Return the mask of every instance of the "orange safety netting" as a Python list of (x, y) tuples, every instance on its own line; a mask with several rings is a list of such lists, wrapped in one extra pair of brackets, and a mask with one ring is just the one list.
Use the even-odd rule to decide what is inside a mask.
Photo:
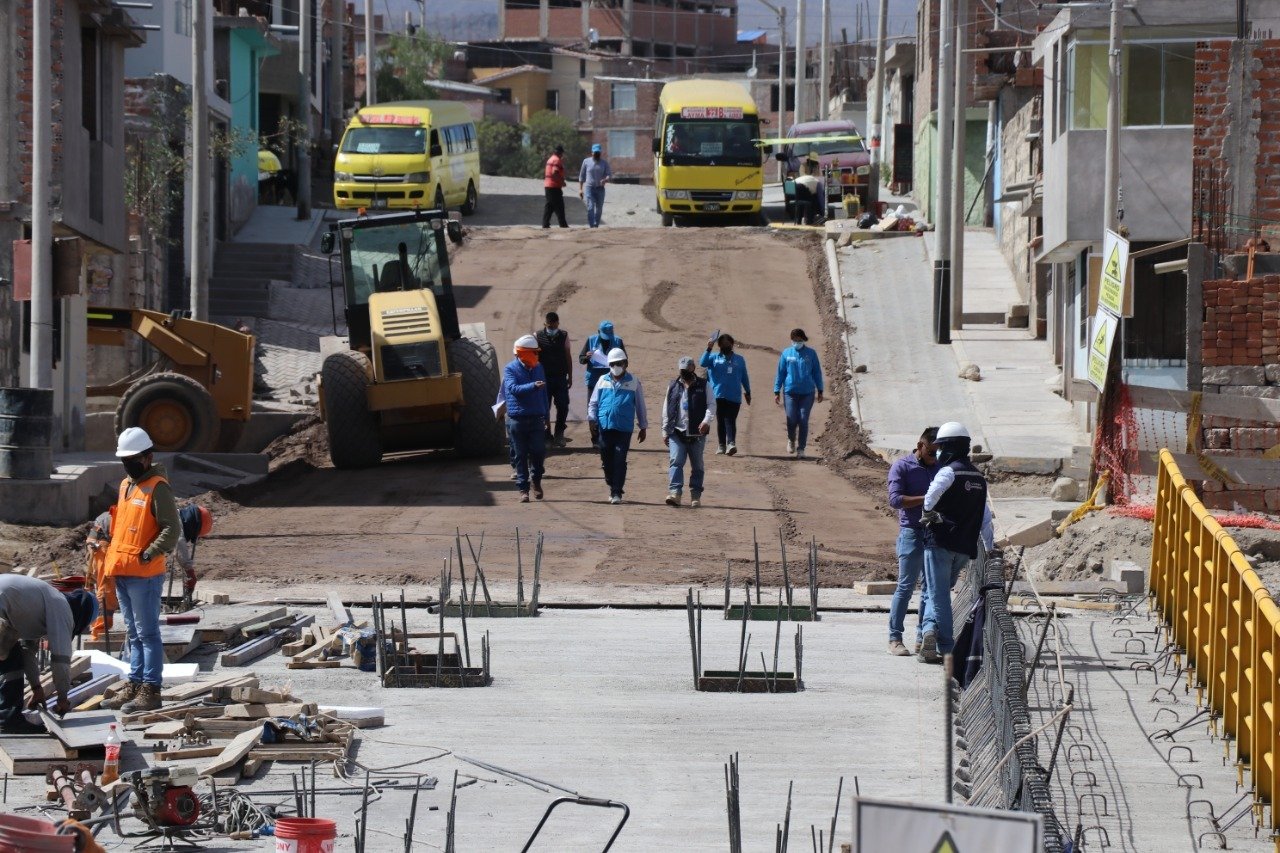
[(1115, 382), (1103, 399), (1103, 407), (1098, 416), (1098, 427), (1095, 433), (1094, 458), (1098, 475), (1106, 472), (1109, 476), (1110, 503), (1116, 506), (1124, 506), (1130, 503), (1134, 493), (1134, 484), (1132, 472), (1137, 470), (1139, 443), (1138, 427), (1127, 386), (1124, 382)]
[[(1211, 513), (1212, 517), (1224, 528), (1243, 528), (1280, 530), (1280, 522), (1261, 516), (1245, 513), (1227, 513)], [(1109, 507), (1106, 511), (1110, 515), (1150, 521), (1154, 519), (1154, 507), (1149, 505), (1125, 505)]]

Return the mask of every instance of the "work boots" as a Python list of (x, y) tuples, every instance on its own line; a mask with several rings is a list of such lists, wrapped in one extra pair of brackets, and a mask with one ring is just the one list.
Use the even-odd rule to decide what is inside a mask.
[(121, 709), (123, 705), (135, 699), (139, 689), (142, 685), (138, 682), (128, 681), (120, 691), (113, 696), (105, 700), (100, 704), (100, 708), (108, 710), (116, 710)]
[(123, 715), (156, 710), (161, 707), (160, 691), (158, 686), (143, 682), (138, 688), (135, 697), (120, 708)]

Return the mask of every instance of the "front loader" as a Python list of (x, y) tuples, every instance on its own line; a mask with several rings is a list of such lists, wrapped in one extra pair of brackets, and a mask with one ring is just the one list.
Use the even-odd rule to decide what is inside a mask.
[(462, 241), (461, 224), (436, 209), (338, 221), (322, 236), (322, 250), (340, 264), (348, 336), (321, 339), (323, 362), (320, 386), (320, 412), (328, 433), (330, 458), (336, 468), (357, 468), (378, 465), (385, 453), (452, 447), (467, 458), (501, 454), (506, 436), (490, 409), (500, 388), (499, 362), (494, 347), (486, 340), (483, 324), (460, 325), (449, 264), (446, 236), (456, 244)]

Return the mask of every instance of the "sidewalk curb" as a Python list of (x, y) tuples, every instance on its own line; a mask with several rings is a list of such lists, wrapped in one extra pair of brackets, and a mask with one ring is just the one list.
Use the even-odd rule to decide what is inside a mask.
[(841, 321), (847, 380), (851, 389), (854, 408), (853, 413), (856, 422), (860, 428), (862, 423), (859, 392), (854, 370), (853, 355), (853, 347), (849, 337), (850, 333), (850, 326), (845, 308), (840, 273), (838, 256), (835, 245), (835, 240), (829, 237), (824, 237), (823, 242), (833, 292), (833, 296), (838, 316)]

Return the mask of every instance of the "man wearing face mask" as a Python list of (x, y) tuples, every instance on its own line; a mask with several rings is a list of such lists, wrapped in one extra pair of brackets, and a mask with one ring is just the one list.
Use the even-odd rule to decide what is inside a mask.
[(809, 425), (810, 412), (815, 401), (823, 402), (824, 382), (818, 357), (815, 351), (807, 346), (807, 336), (803, 329), (796, 328), (791, 331), (792, 346), (782, 352), (779, 359), (774, 388), (775, 404), (783, 406), (785, 411), (788, 441), (787, 451), (798, 459), (805, 458)]
[[(566, 446), (565, 435), (569, 405), (569, 392), (572, 384), (571, 351), (568, 333), (560, 328), (560, 319), (556, 311), (546, 313), (544, 329), (538, 331), (536, 336), (539, 347), (539, 357), (546, 376), (546, 389), (549, 402), (547, 439), (557, 447)], [(550, 432), (550, 406), (553, 402), (555, 409), (555, 433)]]
[[(921, 435), (913, 452), (895, 461), (888, 474), (889, 505), (899, 512), (899, 532), (896, 548), (899, 569), (897, 584), (889, 610), (889, 654), (897, 656), (912, 655), (903, 642), (906, 612), (916, 585), (923, 573), (925, 548), (921, 519), (925, 494), (937, 470), (936, 448), (934, 444), (938, 431), (938, 427), (929, 427)], [(920, 646), (923, 635), (924, 601), (928, 596), (927, 583), (922, 595), (915, 645)]]
[(938, 468), (924, 496), (921, 520), (923, 525), (925, 587), (923, 625), (923, 636), (918, 654), (920, 662), (937, 663), (954, 648), (951, 601), (951, 589), (960, 572), (970, 560), (977, 558), (979, 537), (990, 541), (991, 516), (987, 503), (987, 481), (969, 458), (971, 440), (967, 429), (959, 422), (947, 422), (939, 428), (936, 438)]
[(590, 156), (584, 160), (580, 168), (579, 183), (579, 195), (586, 203), (589, 228), (595, 228), (600, 225), (605, 195), (605, 188), (612, 175), (608, 161), (603, 158), (601, 144), (592, 144)]
[(684, 466), (687, 459), (690, 467), (689, 483), (692, 508), (700, 507), (705, 475), (704, 456), (706, 437), (716, 413), (716, 399), (708, 393), (708, 381), (696, 375), (693, 359), (686, 356), (678, 360), (679, 375), (669, 386), (663, 413), (663, 440), (669, 451), (669, 491), (665, 501), (668, 506), (680, 506), (684, 480)]
[[(596, 384), (600, 378), (609, 372), (608, 354), (615, 349), (622, 350), (625, 354), (625, 345), (622, 339), (615, 334), (613, 322), (607, 320), (600, 322), (597, 334), (587, 338), (578, 356), (579, 363), (586, 367), (585, 380), (588, 397), (593, 395)], [(593, 449), (600, 449), (598, 432), (598, 428), (595, 422), (589, 420), (589, 426)]]
[[(714, 396), (718, 443), (717, 454), (735, 455), (737, 451), (736, 442), (736, 422), (743, 400), (750, 406), (751, 398), (750, 385), (745, 358), (734, 351), (735, 340), (730, 334), (721, 334), (708, 341), (706, 350), (699, 363), (705, 369)], [(718, 344), (719, 352), (713, 355), (712, 346)]]
[(508, 434), (515, 466), (517, 486), (522, 504), (529, 502), (530, 484), (537, 499), (542, 500), (544, 496), (542, 484), (546, 446), (545, 434), (548, 412), (545, 373), (539, 361), (538, 341), (534, 335), (523, 335), (514, 345), (514, 359), (504, 367), (502, 390), (505, 403)]
[(181, 523), (175, 499), (163, 466), (153, 464), (153, 444), (148, 434), (140, 427), (130, 427), (120, 434), (116, 453), (128, 475), (122, 480), (111, 526), (111, 540), (107, 551), (104, 570), (114, 581), (120, 611), (125, 623), (130, 653), (130, 670), (125, 690), (102, 707), (118, 708), (125, 713), (153, 710), (160, 707), (161, 674), (165, 660), (160, 631), (161, 597), (166, 569), (165, 557), (176, 548), (181, 532)]
[(647, 415), (641, 382), (627, 371), (629, 357), (619, 348), (608, 353), (609, 373), (596, 384), (588, 405), (588, 418), (590, 423), (598, 426), (601, 458), (605, 479), (610, 491), (610, 504), (622, 503), (632, 431), (638, 426), (638, 443), (643, 443), (647, 434)]

